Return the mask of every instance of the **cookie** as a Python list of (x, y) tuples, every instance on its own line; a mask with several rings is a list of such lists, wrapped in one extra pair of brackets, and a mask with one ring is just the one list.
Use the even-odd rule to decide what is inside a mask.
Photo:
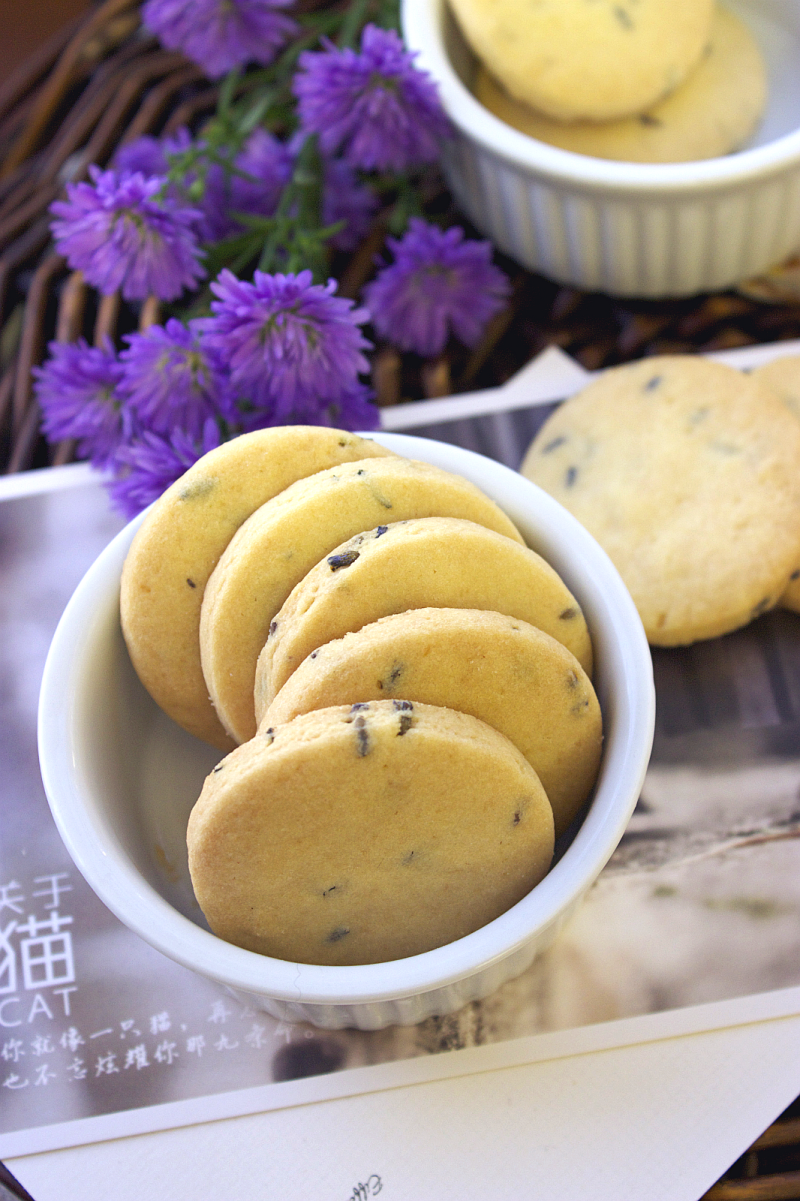
[(555, 639), (525, 622), (489, 611), (425, 608), (385, 617), (316, 650), (297, 668), (264, 714), (260, 730), (288, 721), (302, 713), (334, 705), (394, 697), (459, 710), (479, 718), (508, 737), (534, 767), (553, 808), (556, 836), (567, 828), (587, 798), (597, 774), (602, 744), (602, 714), (590, 681), (573, 655)]
[(534, 551), (475, 523), (454, 518), (430, 517), (383, 525), (343, 543), (317, 565), (298, 583), (273, 621), (257, 667), (255, 699), (256, 721), (294, 670), (314, 649), (387, 615), (425, 607), (493, 610), (525, 621), (549, 633), (572, 652), (589, 675), (592, 669), (592, 644), (580, 606), (556, 572)]
[(133, 541), (122, 572), (121, 619), (126, 644), (139, 678), (154, 700), (181, 726), (200, 739), (227, 751), (233, 745), (215, 714), (202, 673), (199, 644), (200, 608), (207, 580), (232, 536), (253, 511), (297, 480), (340, 462), (392, 455), (384, 447), (351, 433), (322, 427), (285, 426), (242, 435), (203, 456), (154, 503)]
[[(791, 355), (774, 359), (753, 370), (752, 376), (768, 386), (772, 391), (776, 393), (798, 419), (800, 419), (800, 355)], [(787, 588), (778, 602), (783, 607), (800, 613), (800, 561), (792, 574)]]
[(189, 867), (197, 899), (213, 931), (223, 939), (253, 951), (294, 962), (336, 965), (376, 963), (422, 953), (471, 933), (521, 900), (547, 873), (553, 852), (553, 817), (542, 786), (527, 761), (506, 738), (471, 716), (401, 700), (386, 700), (313, 712), (261, 734), (226, 757), (208, 777), (188, 824)]
[(761, 381), (717, 363), (694, 356), (661, 356), (609, 370), (558, 409), (545, 423), (525, 456), (521, 471), (567, 507), (606, 549), (630, 591), (652, 644), (665, 646), (684, 644), (730, 632), (777, 603), (800, 559), (800, 424)]
[(700, 62), (677, 89), (641, 113), (608, 122), (575, 121), (570, 123), (554, 120), (509, 95), (482, 66), (478, 68), (474, 90), (477, 99), (499, 119), (531, 137), (575, 153), (619, 161), (642, 162), (674, 162), (702, 160), (727, 154), (742, 147), (755, 131), (766, 104), (766, 74), (761, 50), (746, 25), (725, 9), (717, 8), (713, 17), (710, 35)]
[(750, 373), (752, 378), (757, 379), (776, 393), (798, 419), (800, 419), (800, 355), (789, 355), (776, 358), (756, 368)]
[(498, 506), (467, 480), (427, 464), (396, 457), (343, 465), (298, 482), (255, 512), (231, 540), (209, 580), (203, 601), (200, 624), (201, 658), (205, 680), (220, 720), (234, 740), (244, 743), (256, 730), (253, 694), (257, 660), (267, 638), (271, 622), (303, 576), (345, 540), (390, 519), (437, 515), (458, 516), (483, 524), (522, 543), (520, 534)]
[(471, 49), (510, 95), (556, 120), (607, 121), (642, 112), (679, 86), (700, 60), (710, 34), (713, 0), (535, 0), (450, 0), (453, 11)]

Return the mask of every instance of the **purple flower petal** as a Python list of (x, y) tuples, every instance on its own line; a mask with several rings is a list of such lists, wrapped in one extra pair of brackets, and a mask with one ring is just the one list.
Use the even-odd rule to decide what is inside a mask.
[(358, 389), (358, 374), (368, 371), (368, 364), (362, 353), (370, 344), (363, 338), (359, 326), (366, 318), (365, 310), (355, 309), (352, 301), (334, 296), (336, 281), (331, 279), (327, 285), (313, 285), (311, 272), (271, 275), (256, 271), (252, 284), (238, 279), (226, 269), (210, 287), (218, 298), (211, 306), (215, 316), (197, 321), (203, 332), (203, 345), (229, 367), (233, 387), (250, 408), (248, 423), (281, 424), (298, 411), (323, 417), (330, 405), (343, 404)]
[(170, 165), (168, 156), (187, 150), (192, 145), (192, 135), (186, 126), (177, 129), (174, 134), (159, 139), (148, 135), (143, 135), (120, 147), (116, 152), (113, 159), (113, 168), (122, 173), (140, 172), (146, 176), (162, 176), (168, 173)]
[(412, 219), (408, 231), (401, 240), (386, 239), (395, 256), (395, 262), (379, 271), (374, 281), (364, 287), (364, 297), (374, 325), (379, 334), (402, 350), (412, 350), (425, 357), (437, 356), (443, 350), (451, 332), (467, 345), (474, 345), (479, 339), (488, 320), (503, 307), (509, 292), (508, 278), (491, 262), (492, 248), (491, 243), (464, 240), (464, 230), (456, 226), (444, 231), (419, 219)]
[(248, 178), (235, 174), (228, 175), (219, 164), (212, 164), (207, 174), (205, 194), (202, 203), (204, 217), (200, 236), (206, 241), (217, 241), (241, 231), (241, 226), (231, 215), (232, 211), (264, 216), (273, 215), (283, 190), (291, 178), (293, 163), (293, 155), (291, 149), (265, 130), (257, 128), (249, 137), (242, 152), (234, 158), (234, 167), (252, 177)]
[(165, 47), (180, 51), (200, 65), (210, 78), (217, 78), (250, 60), (266, 65), (271, 62), (278, 51), (297, 30), (297, 24), (278, 10), (289, 7), (293, 0), (147, 0), (142, 9), (143, 23), (159, 38)]
[(169, 436), (143, 431), (118, 449), (114, 462), (116, 474), (108, 489), (113, 503), (129, 520), (155, 500), (204, 454), (220, 444), (220, 436), (216, 423), (210, 419), (205, 422), (199, 438), (193, 439), (183, 431), (176, 431)]
[(119, 289), (125, 299), (143, 299), (152, 294), (165, 301), (177, 298), (185, 288), (193, 288), (205, 273), (199, 261), (201, 253), (193, 227), (200, 216), (199, 210), (185, 206), (171, 194), (156, 200), (165, 183), (163, 177), (146, 177), (140, 173), (126, 173), (90, 167), (92, 183), (67, 184), (67, 201), (56, 201), (49, 208), (56, 218), (50, 225), (59, 250), (66, 258), (71, 268), (82, 270), (88, 283), (107, 295)]
[(217, 360), (202, 348), (196, 321), (187, 327), (174, 318), (167, 321), (166, 326), (153, 325), (146, 332), (127, 335), (128, 349), (121, 352), (122, 376), (118, 388), (142, 428), (155, 433), (167, 434), (177, 428), (192, 439), (200, 439), (207, 419), (221, 416), (230, 422), (237, 419), (230, 390), (228, 375)]
[(378, 198), (370, 188), (360, 182), (355, 172), (347, 163), (339, 159), (325, 160), (324, 166), (322, 208), (322, 226), (329, 226), (342, 221), (346, 222), (341, 231), (333, 237), (332, 244), (336, 249), (346, 252), (354, 251), (367, 233), (379, 203)]
[(329, 43), (325, 51), (305, 51), (298, 59), (300, 69), (293, 82), (301, 122), (306, 131), (319, 134), (321, 150), (328, 155), (341, 151), (352, 167), (382, 171), (400, 171), (438, 158), (440, 140), (449, 134), (450, 127), (442, 109), (434, 82), (412, 64), (415, 55), (406, 52), (396, 32), (367, 25), (363, 31), (360, 54), (348, 48), (339, 50)]
[(123, 371), (109, 342), (102, 348), (89, 347), (82, 338), (78, 343), (49, 343), (49, 360), (33, 370), (35, 393), (42, 412), (42, 430), (50, 443), (56, 443), (64, 439), (76, 439), (79, 458), (90, 458), (94, 466), (102, 469), (108, 466), (129, 426), (117, 390)]

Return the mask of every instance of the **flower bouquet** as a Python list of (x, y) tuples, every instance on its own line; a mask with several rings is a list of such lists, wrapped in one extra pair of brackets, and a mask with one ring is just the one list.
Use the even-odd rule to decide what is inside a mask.
[[(50, 228), (57, 250), (89, 286), (139, 308), (139, 327), (114, 346), (110, 339), (50, 342), (47, 360), (33, 372), (44, 434), (51, 443), (73, 440), (77, 453), (106, 474), (114, 504), (130, 517), (150, 502), (203, 453), (240, 432), (285, 423), (325, 424), (350, 429), (374, 429), (380, 419), (374, 401), (375, 351), (436, 359), (452, 337), (471, 347), (506, 303), (510, 282), (492, 260), (491, 244), (475, 240), (437, 211), (430, 173), (450, 129), (431, 80), (417, 68), (399, 36), (396, 0), (364, 0), (313, 10), (276, 0), (147, 0), (141, 11), (144, 25), (168, 51), (180, 51), (218, 85), (217, 111), (195, 129), (184, 125), (165, 137), (141, 136), (122, 145), (105, 168), (92, 164), (88, 180), (66, 184), (66, 195), (50, 204)], [(336, 271), (360, 247), (367, 264), (345, 289)]]

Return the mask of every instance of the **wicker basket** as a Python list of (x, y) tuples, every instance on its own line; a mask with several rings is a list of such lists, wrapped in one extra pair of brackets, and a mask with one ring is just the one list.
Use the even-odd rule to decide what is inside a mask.
[[(85, 178), (90, 163), (107, 164), (117, 147), (145, 133), (168, 133), (185, 124), (197, 128), (216, 105), (217, 91), (194, 64), (162, 48), (142, 30), (135, 0), (108, 0), (45, 44), (0, 87), (0, 461), (5, 472), (70, 461), (75, 450), (69, 442), (49, 448), (39, 434), (39, 414), (32, 391), (31, 368), (41, 361), (49, 340), (114, 339), (159, 319), (159, 305), (152, 299), (134, 307), (116, 296), (98, 297), (51, 247), (48, 208), (67, 182)], [(373, 383), (380, 404), (501, 383), (546, 345), (555, 342), (592, 369), (651, 353), (727, 347), (800, 336), (800, 303), (766, 305), (745, 295), (729, 293), (683, 301), (629, 303), (561, 288), (506, 261), (513, 284), (511, 304), (490, 326), (480, 346), (469, 352), (453, 346), (437, 360), (426, 363), (384, 345), (373, 354)], [(332, 263), (342, 294), (355, 297), (372, 270), (386, 230), (381, 214), (362, 246), (348, 259)], [(464, 224), (434, 171), (425, 183), (432, 210)], [(762, 286), (757, 295), (783, 300), (780, 288), (767, 293)]]

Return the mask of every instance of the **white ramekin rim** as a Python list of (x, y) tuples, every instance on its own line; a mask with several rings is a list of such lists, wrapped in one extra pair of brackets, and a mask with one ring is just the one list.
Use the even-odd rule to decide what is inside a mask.
[(406, 45), (417, 55), (416, 66), (428, 72), (438, 85), (443, 108), (457, 129), (490, 153), (530, 176), (537, 176), (592, 192), (633, 192), (664, 196), (672, 193), (713, 191), (764, 179), (800, 162), (800, 128), (764, 145), (716, 158), (682, 163), (647, 164), (626, 162), (589, 157), (543, 143), (509, 126), (485, 109), (461, 82), (448, 57), (442, 37), (444, 0), (402, 0), (402, 22)]
[[(85, 802), (86, 778), (79, 747), (80, 717), (70, 699), (80, 697), (88, 652), (100, 630), (116, 619), (122, 562), (142, 517), (129, 524), (101, 554), (79, 584), (60, 621), (47, 658), (40, 694), (38, 733), (43, 783), (59, 832), (77, 867), (106, 906), (126, 925), (171, 960), (237, 990), (294, 1003), (360, 1006), (425, 994), (478, 974), (509, 956), (555, 924), (594, 881), (618, 843), (636, 803), (648, 763), (654, 727), (655, 705), (650, 655), (641, 622), (625, 586), (606, 554), (575, 518), (533, 484), (502, 465), (461, 448), (405, 435), (379, 433), (368, 435), (409, 457), (423, 458), (469, 477), (479, 475), (487, 492), (515, 519), (515, 507), (524, 501), (547, 518), (548, 534), (556, 546), (562, 538), (581, 556), (586, 583), (581, 600), (587, 612), (608, 612), (609, 630), (618, 621), (625, 630), (625, 637), (615, 635), (605, 652), (618, 657), (615, 670), (626, 686), (615, 691), (618, 724), (627, 732), (626, 738), (612, 738), (604, 759), (603, 774), (613, 781), (600, 789), (570, 848), (535, 890), (499, 918), (455, 943), (403, 960), (353, 967), (331, 967), (291, 963), (256, 954), (222, 941), (175, 910), (139, 872), (102, 817)], [(622, 793), (625, 804), (612, 803)]]

